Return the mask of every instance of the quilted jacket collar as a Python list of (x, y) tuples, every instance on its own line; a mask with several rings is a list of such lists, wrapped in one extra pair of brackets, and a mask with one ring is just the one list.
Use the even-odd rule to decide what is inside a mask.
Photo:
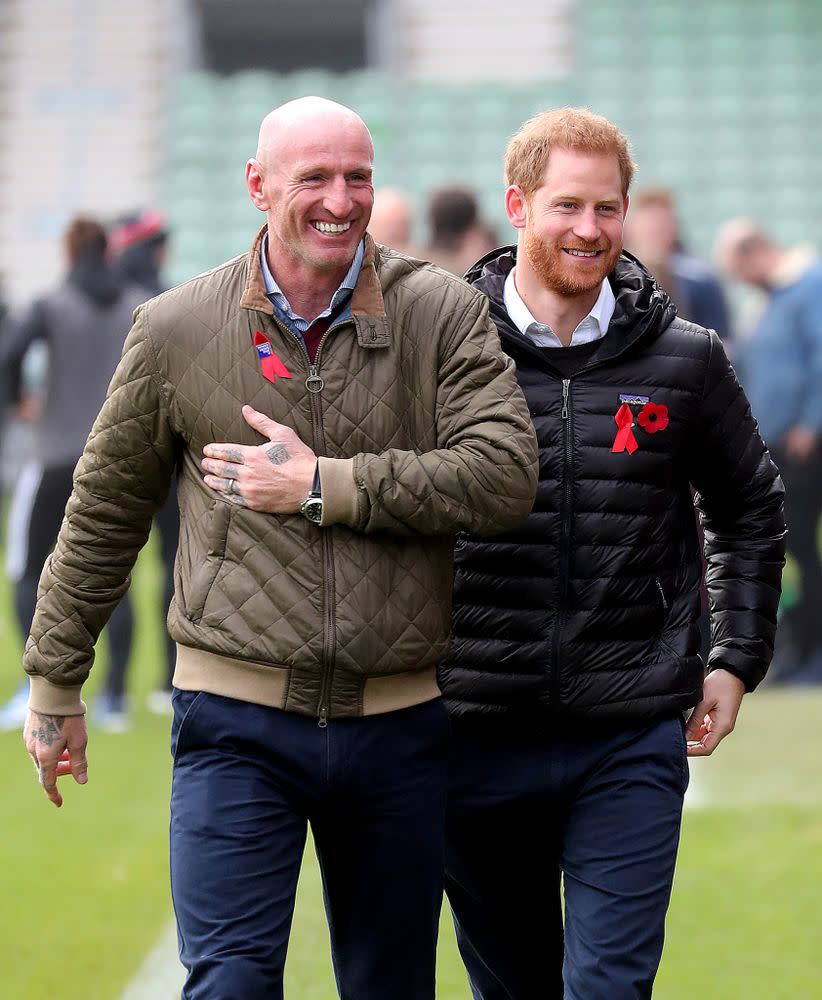
[[(391, 331), (387, 320), (378, 270), (380, 263), (379, 250), (370, 235), (365, 235), (365, 252), (359, 278), (352, 295), (350, 306), (351, 318), (356, 328), (359, 345), (365, 348), (378, 348), (390, 346)], [(273, 307), (267, 295), (261, 267), (259, 262), (262, 242), (267, 230), (265, 224), (259, 231), (247, 256), (245, 285), (240, 303), (241, 307), (273, 315)]]

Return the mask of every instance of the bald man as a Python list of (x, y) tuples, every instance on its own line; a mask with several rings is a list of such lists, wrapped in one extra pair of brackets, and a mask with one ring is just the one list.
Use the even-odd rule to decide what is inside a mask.
[(311, 824), (320, 863), (339, 995), (358, 1000), (433, 999), (436, 936), (441, 905), (448, 727), (435, 672), (448, 647), (453, 546), (457, 531), (491, 535), (523, 520), (535, 496), (537, 454), (529, 414), (481, 294), (432, 267), (376, 245), (366, 232), (373, 203), (371, 136), (357, 114), (329, 101), (308, 97), (283, 106), (266, 117), (245, 174), (250, 198), (267, 219), (248, 253), (155, 298), (139, 309), (107, 398), (81, 460), (60, 537), (40, 581), (40, 599), (24, 659), (32, 685), (25, 738), (47, 797), (60, 806), (59, 775), (87, 782), (82, 685), (90, 669), (96, 637), (128, 585), (129, 573), (173, 476), (177, 482), (182, 526), (168, 630), (177, 645), (172, 724), (171, 881), (188, 998), (282, 998), (284, 962), (307, 826)]
[(410, 252), (413, 221), (411, 201), (405, 192), (397, 188), (382, 188), (375, 192), (373, 209), (369, 226), (369, 232), (377, 243), (406, 252)]

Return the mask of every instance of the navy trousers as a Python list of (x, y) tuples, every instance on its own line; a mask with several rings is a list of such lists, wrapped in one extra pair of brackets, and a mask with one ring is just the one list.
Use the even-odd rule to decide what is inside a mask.
[(188, 971), (183, 1000), (278, 1000), (283, 997), (283, 970), (307, 825), (310, 821), (322, 874), (333, 961), (340, 998), (350, 1000), (433, 1000), (435, 988), (436, 941), (442, 896), (449, 723), (440, 699), (404, 710), (359, 719), (333, 720), (321, 729), (316, 720), (209, 694), (174, 690), (173, 767), (170, 840), (172, 892), (182, 961)]
[(492, 733), (467, 723), (453, 723), (451, 783), (447, 825), (446, 890), (453, 912), (459, 945), (475, 1000), (633, 1000), (650, 997), (659, 961), (679, 839), (682, 805), (688, 778), (683, 722), (677, 718), (616, 732), (538, 733)]

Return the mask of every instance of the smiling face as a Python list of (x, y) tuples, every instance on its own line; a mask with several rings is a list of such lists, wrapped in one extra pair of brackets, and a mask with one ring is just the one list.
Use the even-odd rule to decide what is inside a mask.
[(521, 230), (521, 255), (517, 267), (529, 268), (544, 288), (565, 298), (574, 298), (596, 290), (614, 266), (622, 249), (623, 224), (628, 200), (622, 193), (622, 180), (617, 155), (609, 153), (585, 152), (562, 148), (551, 150), (541, 186), (528, 198), (515, 185), (508, 189), (505, 202), (511, 222)]
[(373, 150), (370, 136), (364, 124), (352, 111), (319, 106), (307, 113), (263, 127), (257, 158), (249, 161), (246, 170), (247, 185), (254, 205), (268, 214), (269, 258), (277, 282), (303, 281), (312, 274), (325, 276), (339, 274), (341, 279), (350, 266), (369, 221), (373, 204), (372, 164)]

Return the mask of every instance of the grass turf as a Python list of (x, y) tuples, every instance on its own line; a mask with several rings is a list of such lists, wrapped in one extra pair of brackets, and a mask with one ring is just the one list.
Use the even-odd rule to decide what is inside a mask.
[[(0, 996), (10, 998), (60, 996), (65, 1000), (116, 1000), (171, 919), (167, 869), (167, 829), (169, 773), (168, 720), (151, 716), (140, 706), (159, 674), (160, 627), (156, 596), (160, 588), (151, 552), (142, 558), (135, 577), (137, 636), (131, 683), (135, 707), (134, 729), (118, 737), (91, 730), (89, 786), (81, 789), (63, 779), (64, 808), (57, 812), (42, 795), (18, 733), (0, 734), (4, 773), (1, 809), (3, 850), (0, 887)], [(821, 996), (822, 958), (818, 943), (819, 914), (822, 907), (822, 788), (819, 778), (819, 733), (822, 726), (822, 692), (763, 691), (746, 701), (738, 728), (712, 760), (695, 762), (694, 773), (695, 806), (686, 815), (665, 951), (655, 994), (659, 1000), (684, 1000), (696, 994), (702, 1000), (774, 1000)], [(294, 1000), (331, 1000), (335, 997), (316, 861), (309, 846), (300, 887), (287, 969), (286, 996)], [(438, 976), (440, 1000), (470, 1000), (446, 911), (443, 918)], [(20, 641), (11, 624), (8, 594), (0, 589), (0, 647), (7, 667), (0, 681), (0, 697), (10, 694), (17, 682)]]

